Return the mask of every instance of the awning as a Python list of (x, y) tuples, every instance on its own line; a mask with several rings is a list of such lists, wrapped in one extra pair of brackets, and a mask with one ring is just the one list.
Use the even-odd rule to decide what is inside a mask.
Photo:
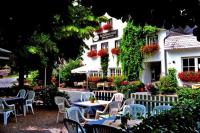
[(87, 73), (91, 71), (100, 71), (100, 68), (91, 67), (86, 65), (84, 66), (82, 66), (78, 68), (71, 70), (71, 73)]

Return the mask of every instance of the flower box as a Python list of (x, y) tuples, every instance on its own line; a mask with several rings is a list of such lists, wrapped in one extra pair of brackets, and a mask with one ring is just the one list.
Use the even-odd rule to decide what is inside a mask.
[(119, 52), (119, 48), (113, 48), (112, 50), (111, 48), (111, 53), (114, 54), (118, 55), (120, 51)]
[(98, 27), (100, 28), (95, 31), (96, 32), (102, 32), (103, 30), (103, 28), (102, 27)]
[(178, 75), (179, 79), (185, 82), (200, 82), (200, 72), (188, 71), (186, 72), (182, 72), (178, 73)]
[(151, 44), (149, 45), (145, 45), (140, 48), (142, 49), (140, 49), (142, 54), (151, 54), (158, 50), (159, 50), (159, 45), (157, 44)]
[(107, 49), (102, 49), (98, 51), (98, 56), (103, 57), (107, 55), (108, 55), (108, 53)]
[(103, 29), (106, 30), (111, 30), (112, 29), (112, 25), (110, 23), (106, 23), (108, 24), (103, 25)]
[(87, 55), (89, 57), (96, 57), (97, 55), (97, 51), (96, 50), (92, 50), (88, 52)]

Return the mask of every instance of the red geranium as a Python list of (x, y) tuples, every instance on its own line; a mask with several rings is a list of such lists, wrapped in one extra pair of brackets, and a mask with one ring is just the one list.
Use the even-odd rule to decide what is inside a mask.
[(180, 80), (187, 82), (200, 82), (200, 72), (188, 71), (186, 72), (182, 72), (178, 73), (178, 76)]
[(108, 55), (107, 49), (102, 49), (98, 51), (98, 56), (104, 57), (104, 56)]
[(96, 57), (97, 55), (97, 51), (96, 50), (92, 50), (88, 52), (87, 55), (89, 57)]
[(128, 85), (130, 83), (127, 81), (123, 81), (119, 84), (124, 85)]
[(149, 44), (151, 45), (146, 45), (142, 46), (140, 50), (141, 50), (142, 54), (150, 54), (158, 50), (159, 50), (159, 45), (157, 44)]
[(105, 30), (109, 30), (112, 29), (112, 25), (110, 23), (106, 23), (108, 24), (103, 25), (103, 29)]
[(95, 31), (96, 32), (102, 32), (103, 30), (103, 28), (102, 27), (98, 27), (100, 28)]
[(95, 83), (99, 81), (100, 79), (100, 77), (94, 76), (90, 76), (89, 78), (88, 76), (88, 81), (91, 82), (95, 82)]
[(119, 52), (119, 48), (114, 48), (112, 49), (111, 50), (112, 54), (117, 54), (115, 55), (119, 54), (120, 50)]

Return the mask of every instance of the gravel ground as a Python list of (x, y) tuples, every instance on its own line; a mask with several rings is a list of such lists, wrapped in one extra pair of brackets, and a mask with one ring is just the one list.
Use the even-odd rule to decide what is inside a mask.
[(60, 115), (60, 119), (59, 123), (56, 123), (56, 121), (57, 113), (58, 109), (50, 109), (42, 107), (34, 107), (35, 114), (34, 115), (30, 112), (29, 111), (25, 117), (23, 115), (21, 116), (17, 116), (17, 123), (15, 123), (15, 121), (14, 116), (10, 116), (8, 120), (8, 124), (7, 126), (3, 126), (3, 118), (1, 114), (0, 118), (0, 133), (65, 133), (67, 132), (62, 122), (63, 115)]

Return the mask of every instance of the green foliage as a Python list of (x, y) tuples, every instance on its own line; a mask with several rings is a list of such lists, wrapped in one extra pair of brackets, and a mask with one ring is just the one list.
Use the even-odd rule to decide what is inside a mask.
[(124, 76), (116, 76), (113, 78), (113, 82), (117, 88), (122, 84), (120, 83), (126, 79), (126, 77)]
[(176, 92), (177, 86), (176, 71), (174, 68), (170, 68), (169, 70), (168, 68), (168, 75), (160, 78), (160, 88), (162, 93), (172, 93)]
[(135, 24), (131, 21), (128, 21), (127, 26), (124, 30), (122, 39), (120, 42), (120, 52), (118, 62), (120, 61), (122, 66), (122, 70), (124, 75), (127, 75), (129, 81), (135, 80), (139, 80), (139, 74), (143, 69), (142, 64), (143, 60), (143, 56), (140, 51), (142, 45), (143, 46), (145, 42), (145, 36), (151, 34), (155, 33), (157, 30), (157, 28), (151, 26), (145, 25), (144, 27), (133, 25)]
[(54, 18), (55, 23), (58, 27), (54, 30), (56, 30), (55, 34), (56, 38), (60, 39), (63, 38), (68, 38), (74, 36), (76, 36), (76, 38), (83, 39), (87, 38), (88, 40), (90, 36), (93, 35), (93, 32), (98, 29), (99, 23), (107, 21), (107, 18), (103, 17), (95, 17), (91, 11), (91, 9), (83, 6), (79, 4), (78, 5), (70, 6), (68, 6), (68, 15), (69, 19), (71, 22), (67, 24), (66, 25), (65, 20), (63, 16), (59, 15), (55, 15)]
[(152, 116), (146, 119), (144, 119), (142, 123), (138, 126), (132, 127), (132, 131), (137, 133), (140, 132), (147, 132), (151, 133), (160, 132), (184, 132), (184, 133), (188, 132), (192, 132), (194, 133), (199, 131), (200, 130), (199, 125), (200, 119), (200, 115), (199, 111), (200, 107), (200, 91), (198, 90), (194, 90), (190, 88), (183, 88), (178, 91), (178, 93), (179, 99), (177, 103), (173, 105), (173, 108), (169, 111), (165, 113), (160, 114), (156, 116)]
[(60, 75), (61, 81), (67, 81), (71, 79), (69, 78), (71, 78), (73, 74), (72, 75), (71, 70), (77, 68), (81, 66), (80, 64), (80, 60), (79, 59), (73, 60), (70, 59), (69, 61), (63, 64), (60, 68), (56, 69), (54, 69), (52, 74), (56, 76), (57, 77), (59, 76), (59, 72), (60, 70)]
[(59, 52), (58, 47), (57, 49), (57, 44), (51, 40), (50, 35), (42, 33), (38, 33), (38, 34), (33, 35), (31, 39), (30, 43), (27, 47), (27, 50), (30, 54), (34, 54), (39, 56), (41, 60), (41, 63), (46, 66), (48, 62), (48, 54), (54, 54)]
[(102, 56), (101, 59), (101, 66), (103, 73), (103, 77), (106, 77), (107, 76), (107, 72), (109, 59), (109, 55), (104, 55), (106, 56)]
[(149, 25), (145, 25), (143, 28), (143, 33), (147, 36), (151, 36), (160, 30), (156, 27)]
[(31, 86), (35, 86), (37, 84), (36, 79), (39, 75), (39, 71), (37, 70), (33, 71), (30, 71), (28, 75), (28, 80), (31, 81)]

